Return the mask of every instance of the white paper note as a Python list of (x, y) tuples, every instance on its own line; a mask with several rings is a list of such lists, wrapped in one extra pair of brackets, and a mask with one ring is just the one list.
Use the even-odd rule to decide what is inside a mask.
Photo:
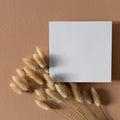
[(56, 81), (63, 82), (111, 82), (111, 65), (112, 35), (112, 22), (110, 21), (60, 21), (62, 22), (55, 21), (53, 22), (49, 22), (49, 47), (50, 67), (50, 75), (54, 77)]

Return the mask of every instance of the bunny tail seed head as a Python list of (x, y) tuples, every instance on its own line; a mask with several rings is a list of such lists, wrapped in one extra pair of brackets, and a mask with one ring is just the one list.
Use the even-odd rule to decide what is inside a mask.
[(83, 103), (84, 100), (83, 97), (78, 89), (78, 84), (76, 83), (70, 83), (72, 90), (72, 92), (74, 96), (76, 101), (80, 103)]
[(47, 100), (47, 95), (46, 97), (45, 89), (43, 88), (38, 88), (40, 89), (35, 89), (35, 93), (39, 98), (40, 100), (45, 101)]
[(44, 60), (44, 55), (40, 48), (37, 46), (36, 47), (36, 51), (42, 60), (43, 58)]
[(13, 81), (24, 91), (27, 91), (29, 88), (28, 84), (27, 84), (21, 80), (21, 79), (16, 76), (12, 76)]
[(51, 90), (55, 90), (54, 81), (47, 73), (44, 73), (43, 76), (46, 81), (47, 85)]
[(26, 76), (25, 72), (21, 69), (16, 69), (16, 71), (21, 78), (25, 78)]
[(69, 94), (69, 90), (67, 86), (63, 83), (56, 83), (55, 86), (56, 89), (59, 94), (64, 98), (68, 98)]
[(62, 98), (60, 94), (58, 93), (56, 93), (58, 92), (54, 90), (54, 91), (50, 89), (45, 89), (46, 94), (54, 100), (59, 103), (61, 103), (63, 99)]
[(39, 65), (31, 58), (23, 58), (23, 62), (31, 69), (35, 71), (39, 68)]
[(36, 62), (41, 68), (45, 68), (46, 66), (46, 64), (44, 60), (40, 58), (38, 54), (34, 53), (33, 56), (33, 58)]
[(10, 86), (14, 92), (18, 94), (22, 94), (23, 92), (16, 84), (12, 82), (11, 84), (10, 82)]
[(93, 100), (95, 105), (99, 107), (101, 104), (100, 96), (99, 95), (95, 89), (96, 88), (91, 88), (91, 92)]
[(37, 84), (42, 85), (43, 85), (43, 81), (41, 77), (34, 71), (26, 67), (23, 67), (24, 70), (29, 77), (34, 80)]
[(35, 100), (36, 105), (41, 108), (45, 110), (50, 110), (51, 108), (46, 102), (42, 101)]

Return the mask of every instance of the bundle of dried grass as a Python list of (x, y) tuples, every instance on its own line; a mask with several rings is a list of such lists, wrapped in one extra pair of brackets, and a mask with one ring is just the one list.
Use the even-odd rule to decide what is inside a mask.
[[(49, 71), (47, 63), (46, 64), (44, 53), (37, 47), (36, 46), (36, 51), (31, 58), (23, 58), (23, 62), (24, 62), (26, 66), (21, 69), (17, 69), (16, 71), (18, 75), (19, 76), (12, 76), (13, 81), (10, 84), (11, 89), (18, 94), (22, 94), (24, 92), (34, 91), (30, 93), (36, 94), (35, 95), (35, 103), (42, 109), (47, 110), (51, 110), (59, 114), (65, 118), (63, 119), (72, 120), (77, 120), (78, 118), (79, 117), (84, 120), (101, 120), (103, 117), (104, 115), (104, 120), (108, 120), (108, 118), (103, 113), (101, 118), (96, 115), (91, 108), (93, 106), (97, 106), (98, 110), (102, 105), (102, 101), (101, 103), (100, 97), (95, 88), (91, 88), (91, 97), (86, 90), (82, 92), (77, 88), (81, 87), (76, 83), (61, 83), (57, 82), (49, 75)], [(60, 112), (56, 109), (61, 109), (61, 111)], [(71, 117), (71, 114), (75, 115)], [(90, 107), (91, 103), (93, 105)], [(101, 108), (100, 110), (103, 112), (103, 111)], [(67, 113), (65, 115), (64, 112), (66, 112)], [(41, 72), (38, 71), (43, 71)]]

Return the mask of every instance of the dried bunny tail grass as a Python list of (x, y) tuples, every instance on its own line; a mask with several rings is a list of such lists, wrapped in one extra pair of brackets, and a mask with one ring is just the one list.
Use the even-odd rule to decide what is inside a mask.
[(51, 98), (56, 101), (56, 102), (61, 103), (63, 99), (62, 98), (61, 96), (57, 91), (53, 90), (46, 88), (48, 89), (45, 89), (46, 94)]
[(35, 89), (35, 93), (39, 98), (40, 100), (45, 101), (47, 100), (47, 96), (45, 92), (45, 89), (42, 87), (43, 88)]
[(22, 94), (23, 92), (16, 84), (12, 82), (11, 84), (10, 82), (10, 86), (14, 92), (18, 94)]
[(95, 105), (99, 107), (101, 104), (100, 96), (99, 95), (95, 89), (96, 88), (91, 88), (91, 92), (93, 100)]
[(43, 76), (47, 83), (47, 85), (51, 90), (55, 90), (54, 81), (47, 73), (44, 73)]
[(64, 98), (68, 98), (69, 94), (70, 94), (70, 90), (69, 89), (65, 84), (66, 83), (55, 83), (55, 87), (58, 93)]
[(24, 70), (29, 77), (34, 80), (37, 84), (42, 85), (43, 85), (43, 81), (41, 77), (34, 71), (26, 67), (23, 67)]
[(16, 86), (18, 86), (24, 91), (28, 91), (29, 89), (29, 88), (28, 84), (24, 82), (19, 78), (16, 76), (12, 76), (13, 81), (18, 85)]
[(23, 62), (31, 69), (33, 70), (37, 70), (39, 67), (39, 65), (33, 60), (35, 59), (29, 58), (23, 58)]
[(45, 66), (43, 67), (47, 66), (45, 59), (45, 55), (44, 54), (37, 45), (36, 47), (36, 51), (40, 58), (41, 58), (42, 62), (44, 62), (44, 64)]
[(25, 78), (26, 76), (26, 72), (25, 74), (24, 70), (20, 69), (16, 69), (16, 71), (21, 78)]
[(88, 92), (84, 90), (83, 92), (83, 96), (86, 103), (91, 104), (92, 104), (92, 99), (88, 93)]
[(40, 56), (38, 54), (34, 53), (33, 56), (33, 58), (36, 62), (41, 68), (45, 68), (46, 66), (46, 64), (44, 60), (40, 58)]
[(82, 95), (81, 94), (78, 89), (78, 84), (76, 83), (70, 83), (72, 90), (72, 92), (74, 96), (76, 101), (80, 103), (83, 103), (84, 100)]
[(43, 53), (37, 45), (36, 47), (36, 51), (42, 60), (43, 58), (44, 60), (44, 54)]
[(45, 110), (50, 110), (51, 108), (51, 106), (44, 101), (41, 101), (35, 100), (36, 105), (41, 108)]

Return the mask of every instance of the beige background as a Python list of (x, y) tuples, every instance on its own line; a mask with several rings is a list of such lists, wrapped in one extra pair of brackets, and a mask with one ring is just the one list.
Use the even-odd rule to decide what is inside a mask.
[[(45, 112), (41, 110), (35, 105), (32, 97), (28, 94), (20, 96), (13, 93), (11, 89), (9, 88), (9, 84), (11, 80), (11, 75), (15, 73), (15, 69), (23, 66), (21, 59), (27, 55), (29, 56), (35, 51), (34, 49), (36, 45), (40, 46), (48, 54), (48, 21), (54, 20), (112, 20), (113, 22), (113, 72), (112, 74), (113, 78), (113, 82), (109, 84), (92, 84), (92, 86), (96, 86), (101, 90), (101, 94), (103, 97), (103, 101), (107, 109), (113, 118), (115, 120), (119, 120), (120, 118), (120, 59), (120, 4), (120, 0), (0, 0), (0, 120), (40, 120), (56, 120), (58, 117), (58, 115), (51, 113)], [(90, 84), (81, 84), (86, 87)]]

